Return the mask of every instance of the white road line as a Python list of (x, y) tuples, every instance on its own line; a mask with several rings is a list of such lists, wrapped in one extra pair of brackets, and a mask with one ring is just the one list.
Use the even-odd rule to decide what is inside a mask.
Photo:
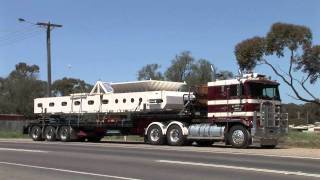
[(279, 170), (267, 169), (259, 168), (243, 167), (227, 165), (211, 164), (204, 163), (190, 162), (180, 161), (162, 160), (156, 160), (156, 162), (172, 164), (178, 165), (176, 164), (183, 165), (198, 166), (207, 167), (222, 168), (239, 170), (250, 171), (259, 172), (270, 173), (288, 175), (293, 175), (300, 176), (313, 177), (320, 178), (320, 174), (306, 173), (299, 171), (287, 171)]
[(0, 151), (10, 151), (23, 152), (27, 152), (42, 153), (48, 153), (48, 151), (36, 150), (27, 149), (23, 149), (9, 148), (0, 148)]
[[(70, 146), (74, 146), (95, 147), (111, 147), (115, 148), (136, 149), (157, 150), (169, 151), (186, 152), (204, 153), (223, 154), (232, 154), (237, 155), (254, 156), (271, 157), (282, 158), (301, 159), (320, 160), (320, 157), (299, 156), (295, 155), (282, 155), (270, 154), (252, 153), (248, 154), (247, 152), (235, 152), (223, 151), (212, 149), (202, 149), (199, 147), (190, 147), (193, 148), (198, 148), (196, 149), (191, 149), (188, 147), (175, 147), (161, 146), (163, 147), (155, 146), (149, 146), (141, 144), (137, 145), (123, 144), (110, 144), (82, 143), (77, 143), (71, 142), (71, 143), (49, 142), (39, 142), (41, 143), (30, 141), (31, 142), (21, 141), (12, 141), (0, 140), (0, 144), (2, 142), (14, 143), (19, 144), (19, 143), (26, 144), (40, 144), (53, 145)], [(143, 146), (144, 147), (139, 147), (139, 146)]]
[(7, 165), (18, 166), (22, 167), (26, 167), (40, 169), (50, 170), (55, 171), (71, 173), (78, 174), (93, 176), (103, 177), (116, 179), (131, 180), (142, 180), (140, 179), (126, 177), (116, 176), (111, 175), (101, 174), (86, 172), (71, 170), (66, 169), (62, 169), (46, 167), (38, 166), (23, 164), (7, 162), (1, 162), (0, 160), (0, 164)]

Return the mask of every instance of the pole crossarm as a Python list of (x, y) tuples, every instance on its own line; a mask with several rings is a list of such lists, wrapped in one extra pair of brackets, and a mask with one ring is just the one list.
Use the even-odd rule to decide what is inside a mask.
[(60, 27), (60, 28), (64, 26), (57, 24), (53, 24), (49, 22), (47, 23), (42, 22), (38, 22), (38, 23), (35, 24), (37, 25), (47, 27), (49, 26), (54, 27)]
[(57, 27), (60, 28), (62, 27), (62, 25), (50, 23), (50, 21), (48, 22), (40, 22), (34, 23), (24, 20), (26, 19), (21, 18), (17, 19), (21, 22), (32, 23), (30, 24), (41, 26), (39, 27), (44, 27), (46, 30), (46, 34), (47, 52), (47, 69), (48, 74), (47, 91), (47, 96), (50, 97), (51, 97), (51, 36), (50, 34), (52, 29)]

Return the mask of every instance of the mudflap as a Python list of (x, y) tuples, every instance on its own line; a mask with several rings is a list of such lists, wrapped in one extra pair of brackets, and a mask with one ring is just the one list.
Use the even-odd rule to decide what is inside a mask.
[(29, 126), (23, 126), (22, 133), (25, 134), (29, 134)]

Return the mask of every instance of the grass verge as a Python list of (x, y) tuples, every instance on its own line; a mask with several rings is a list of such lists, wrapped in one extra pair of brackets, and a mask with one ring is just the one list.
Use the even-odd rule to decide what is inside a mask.
[(121, 141), (125, 142), (125, 140), (128, 141), (141, 142), (143, 142), (143, 137), (132, 135), (126, 136), (126, 139), (125, 138), (125, 136), (106, 136), (101, 140), (108, 141)]
[(1, 130), (0, 133), (0, 138), (29, 138), (28, 135), (21, 133), (23, 132), (15, 131), (5, 131)]
[(286, 139), (285, 140), (284, 144), (291, 147), (312, 148), (320, 148), (320, 133), (315, 133), (301, 132), (290, 130), (289, 129), (289, 133)]

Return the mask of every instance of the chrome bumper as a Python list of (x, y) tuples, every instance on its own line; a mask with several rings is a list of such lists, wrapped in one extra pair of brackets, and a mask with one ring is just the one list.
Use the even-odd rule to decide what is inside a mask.
[(264, 127), (258, 127), (257, 121), (258, 121), (256, 113), (255, 114), (253, 120), (253, 127), (251, 130), (252, 142), (254, 143), (258, 143), (261, 145), (277, 145), (278, 143), (279, 138), (287, 135), (288, 133), (288, 118), (287, 114), (281, 114), (281, 117), (278, 124), (270, 127), (265, 120), (264, 124), (260, 120), (259, 124), (263, 124), (263, 126)]

